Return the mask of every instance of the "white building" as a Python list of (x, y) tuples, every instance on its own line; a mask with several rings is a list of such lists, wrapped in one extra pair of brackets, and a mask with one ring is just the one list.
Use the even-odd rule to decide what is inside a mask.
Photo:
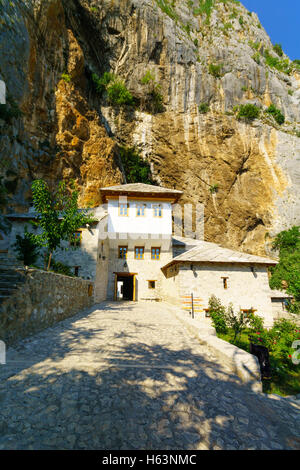
[[(271, 326), (273, 322), (271, 295), (268, 280), (268, 267), (278, 263), (274, 260), (226, 249), (215, 244), (173, 235), (172, 205), (178, 201), (182, 195), (181, 191), (137, 183), (109, 187), (100, 189), (104, 205), (94, 210), (97, 221), (94, 226), (81, 228), (76, 234), (80, 247), (76, 250), (59, 252), (54, 255), (55, 259), (65, 263), (74, 269), (75, 274), (95, 282), (95, 301), (112, 300), (129, 300), (133, 301), (146, 300), (158, 301), (163, 300), (176, 304), (181, 308), (190, 308), (190, 299), (192, 294), (198, 315), (206, 316), (209, 298), (214, 294), (226, 305), (232, 303), (236, 310), (254, 310), (265, 319), (265, 326)], [(34, 214), (13, 214), (8, 217), (14, 223), (11, 235), (11, 250), (16, 235), (24, 230), (25, 221), (31, 219)]]

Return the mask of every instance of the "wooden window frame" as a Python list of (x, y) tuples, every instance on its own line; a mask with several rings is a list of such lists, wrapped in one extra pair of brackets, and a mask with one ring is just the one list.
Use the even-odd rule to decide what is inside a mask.
[[(118, 213), (119, 217), (128, 217), (129, 215), (129, 203), (119, 203), (118, 206)], [(127, 209), (126, 214), (121, 214), (121, 206), (127, 206)]]
[(228, 288), (228, 281), (229, 277), (221, 277), (221, 278), (223, 281), (223, 286), (226, 291)]
[[(127, 259), (128, 247), (129, 246), (125, 246), (121, 245), (122, 246), (118, 246), (118, 259)], [(124, 256), (120, 256), (120, 248), (122, 251), (122, 253), (124, 249), (126, 249), (125, 258)]]
[[(154, 204), (152, 205), (153, 213), (153, 217), (158, 218), (162, 218), (163, 216), (163, 208), (162, 204)], [(158, 212), (160, 208), (161, 214), (162, 215), (156, 215), (156, 208), (158, 208)]]
[[(148, 283), (148, 289), (154, 290), (155, 288), (156, 290), (156, 280), (149, 280), (147, 281)], [(153, 287), (149, 284), (152, 283), (154, 283), (154, 286)]]
[[(141, 203), (137, 203), (136, 206), (136, 217), (145, 217), (146, 215), (146, 204)], [(138, 209), (141, 208), (141, 210), (143, 213), (139, 215), (138, 213)]]
[[(142, 246), (135, 246), (134, 251), (134, 259), (139, 260), (144, 260), (145, 248)], [(143, 250), (142, 253), (142, 258), (138, 257), (136, 257), (136, 249), (140, 249), (138, 250), (142, 249)]]
[[(161, 250), (161, 248), (159, 247), (151, 247), (151, 260), (157, 261), (160, 260)], [(154, 258), (153, 255), (152, 250), (159, 250), (158, 257), (157, 259), (156, 257), (156, 251), (154, 254)]]

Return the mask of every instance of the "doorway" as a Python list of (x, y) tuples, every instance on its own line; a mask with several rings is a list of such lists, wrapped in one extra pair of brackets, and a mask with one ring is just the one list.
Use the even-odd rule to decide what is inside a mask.
[(135, 277), (136, 275), (132, 273), (114, 273), (115, 275), (115, 294), (114, 296), (115, 300), (134, 301), (135, 299)]

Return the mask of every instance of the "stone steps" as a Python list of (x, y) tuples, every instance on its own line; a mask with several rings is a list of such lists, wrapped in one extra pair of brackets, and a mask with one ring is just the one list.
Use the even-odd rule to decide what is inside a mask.
[(18, 269), (23, 268), (22, 263), (16, 259), (13, 255), (6, 253), (0, 253), (0, 304), (12, 296), (22, 284), (25, 280), (19, 271), (18, 273)]

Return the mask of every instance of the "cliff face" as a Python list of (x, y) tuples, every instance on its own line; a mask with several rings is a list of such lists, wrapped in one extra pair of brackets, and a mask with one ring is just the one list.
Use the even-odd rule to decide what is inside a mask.
[[(257, 16), (233, 1), (215, 1), (212, 10), (202, 7), (209, 4), (203, 1), (165, 0), (28, 0), (23, 3), (2, 1), (5, 15), (1, 25), (0, 74), (6, 83), (11, 98), (18, 104), (24, 115), (0, 121), (0, 147), (3, 179), (10, 192), (10, 207), (22, 209), (30, 200), (30, 181), (37, 177), (47, 178), (54, 184), (61, 178), (76, 180), (81, 189), (80, 204), (99, 204), (99, 187), (124, 181), (124, 171), (119, 150), (120, 146), (135, 147), (150, 164), (153, 178), (160, 184), (185, 191), (183, 202), (205, 203), (205, 239), (232, 247), (263, 254), (267, 246), (267, 236), (300, 221), (299, 197), (300, 187), (299, 159), (300, 149), (300, 73), (287, 57), (275, 51)], [(92, 77), (93, 72), (100, 77), (107, 71), (122, 79), (136, 100), (133, 106), (114, 106), (105, 93), (97, 94)], [(251, 103), (262, 108), (259, 119), (249, 122), (237, 119), (234, 106)], [(158, 84), (163, 105), (150, 114), (144, 102), (151, 85)], [(285, 123), (280, 125), (264, 110), (272, 103), (285, 114)], [(147, 72), (151, 72), (150, 84), (142, 84)]]

